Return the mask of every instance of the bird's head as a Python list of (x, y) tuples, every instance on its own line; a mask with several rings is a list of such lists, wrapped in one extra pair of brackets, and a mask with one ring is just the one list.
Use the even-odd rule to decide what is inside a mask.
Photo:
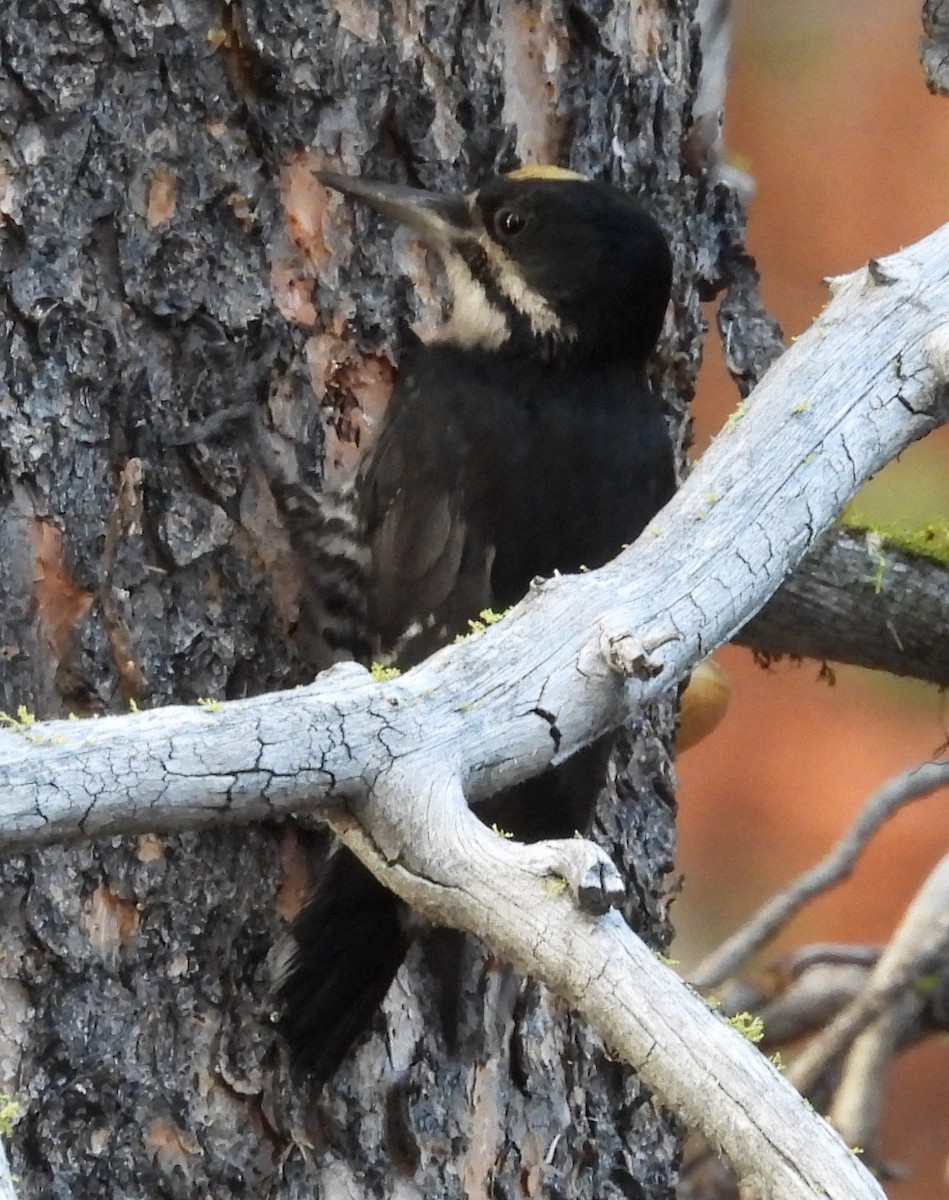
[(644, 361), (658, 340), (671, 288), (672, 264), (668, 244), (657, 223), (631, 198), (606, 183), (589, 181), (571, 172), (548, 168), (525, 168), (490, 180), (471, 194), (440, 194), (321, 171), (319, 181), (412, 228), (443, 260), (453, 296), (452, 317), (439, 339), (500, 352), (537, 353), (548, 359), (611, 358)]

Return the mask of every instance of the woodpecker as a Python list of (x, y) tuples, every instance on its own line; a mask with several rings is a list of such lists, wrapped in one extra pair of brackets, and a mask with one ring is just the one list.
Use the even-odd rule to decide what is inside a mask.
[[(527, 168), (490, 180), (471, 194), (439, 194), (332, 173), (319, 173), (321, 183), (409, 227), (440, 257), (451, 292), (450, 317), (432, 338), (407, 353), (375, 444), (348, 491), (328, 498), (286, 486), (279, 495), (292, 543), (308, 574), (300, 621), (321, 643), (327, 659), (387, 660), (408, 668), (454, 637), (485, 608), (505, 609), (522, 598), (534, 577), (599, 567), (637, 537), (675, 490), (673, 451), (662, 406), (647, 380), (646, 366), (660, 333), (670, 295), (673, 259), (659, 224), (632, 198), (612, 186), (555, 168)], [(294, 1062), (318, 1083), (331, 1077), (380, 1004), (412, 940), (406, 908), (342, 848), (336, 849), (293, 928), (293, 952), (280, 986), (281, 1022)], [(588, 823), (603, 751), (592, 749), (478, 810), (524, 840), (568, 836)]]

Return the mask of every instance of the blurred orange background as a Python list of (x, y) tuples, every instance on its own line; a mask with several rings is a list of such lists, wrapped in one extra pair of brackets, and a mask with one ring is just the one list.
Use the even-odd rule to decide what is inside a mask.
[[(919, 63), (920, 0), (737, 0), (725, 133), (728, 154), (751, 174), (758, 188), (750, 206), (749, 245), (759, 264), (765, 301), (789, 338), (805, 329), (827, 300), (821, 277), (845, 272), (918, 239), (949, 219), (949, 100), (928, 95)], [(677, 956), (684, 971), (774, 892), (823, 855), (880, 783), (933, 754), (949, 740), (949, 700), (935, 689), (841, 666), (834, 685), (818, 681), (819, 663), (781, 664), (764, 672), (743, 651), (728, 648), (720, 656), (735, 686), (732, 707), (717, 734), (681, 759), (679, 870), (685, 874), (685, 892), (676, 902)], [(850, 881), (808, 907), (777, 944), (778, 952), (817, 940), (883, 942), (931, 867), (949, 848), (949, 788), (899, 813), (874, 841)], [(949, 1151), (949, 1042), (934, 1038), (901, 1059), (890, 1082), (887, 1115), (877, 1152), (910, 1168), (906, 1181), (886, 1185), (893, 1200), (925, 1200), (949, 1195), (945, 1166)], [(912, 523), (949, 518), (949, 431), (944, 430), (904, 454), (865, 489), (855, 508), (876, 518)], [(696, 453), (700, 453), (738, 399), (723, 370), (713, 332), (695, 406)]]

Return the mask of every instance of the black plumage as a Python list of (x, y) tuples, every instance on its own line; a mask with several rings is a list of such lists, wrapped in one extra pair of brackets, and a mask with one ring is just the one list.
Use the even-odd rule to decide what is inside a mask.
[[(453, 314), (438, 338), (407, 355), (374, 448), (345, 496), (325, 498), (287, 490), (282, 499), (294, 547), (310, 572), (300, 616), (331, 659), (349, 656), (412, 665), (457, 635), (484, 608), (504, 609), (520, 600), (534, 577), (600, 566), (638, 535), (675, 489), (672, 450), (660, 403), (646, 380), (646, 361), (659, 336), (671, 285), (671, 256), (658, 224), (628, 197), (606, 184), (520, 172), (491, 181), (471, 196), (442, 197), (340, 176), (323, 176), (324, 182), (414, 226), (442, 256), (454, 296)], [(296, 1063), (321, 1081), (332, 1075), (384, 996), (414, 934), (408, 911), (346, 852), (335, 851), (294, 928), (295, 950), (281, 987), (282, 1025)], [(491, 801), (483, 811), (523, 840), (565, 836), (587, 825), (602, 750), (593, 748), (556, 771)]]

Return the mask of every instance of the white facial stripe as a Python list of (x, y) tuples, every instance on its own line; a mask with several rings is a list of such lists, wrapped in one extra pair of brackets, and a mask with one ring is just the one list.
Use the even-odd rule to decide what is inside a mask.
[(564, 327), (548, 303), (541, 295), (530, 288), (512, 261), (506, 257), (500, 247), (486, 233), (479, 236), (479, 242), (486, 254), (499, 289), (511, 302), (515, 309), (527, 318), (536, 337), (548, 337), (558, 341), (571, 341), (576, 335), (574, 330)]
[[(448, 342), (468, 348), (498, 349), (511, 337), (511, 329), (508, 315), (489, 299), (482, 284), (476, 279), (462, 256), (445, 244), (440, 251), (453, 297), (452, 313), (447, 325), (431, 340)], [(505, 255), (502, 249), (481, 226), (477, 241), (484, 254), (498, 290), (529, 323), (534, 337), (560, 342), (572, 341), (577, 331), (563, 325), (543, 296), (531, 289), (515, 266)], [(476, 192), (467, 198), (475, 227), (481, 225)]]
[(468, 348), (498, 349), (509, 339), (511, 330), (504, 313), (491, 304), (483, 288), (473, 277), (466, 263), (457, 253), (446, 251), (442, 256), (453, 298), (451, 318), (434, 340), (448, 342)]

